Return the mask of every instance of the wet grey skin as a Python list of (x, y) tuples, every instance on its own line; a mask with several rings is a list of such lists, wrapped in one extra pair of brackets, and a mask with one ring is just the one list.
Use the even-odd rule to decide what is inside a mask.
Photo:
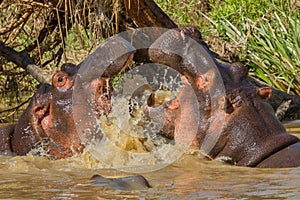
[(90, 179), (93, 181), (92, 186), (98, 187), (102, 187), (120, 190), (144, 190), (150, 188), (152, 188), (146, 179), (146, 178), (141, 175), (137, 175), (124, 177), (116, 178), (106, 178), (100, 175), (95, 175)]

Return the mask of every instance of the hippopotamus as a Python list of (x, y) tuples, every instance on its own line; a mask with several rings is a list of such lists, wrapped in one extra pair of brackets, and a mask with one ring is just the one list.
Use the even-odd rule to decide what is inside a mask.
[[(203, 150), (207, 157), (214, 159), (219, 159), (239, 166), (260, 167), (264, 168), (273, 167), (296, 167), (300, 166), (300, 145), (299, 138), (286, 133), (284, 128), (275, 116), (270, 106), (266, 101), (271, 95), (272, 91), (270, 87), (265, 87), (259, 88), (253, 85), (248, 79), (248, 69), (240, 63), (234, 63), (229, 66), (225, 66), (216, 61), (209, 50), (207, 45), (203, 44), (201, 34), (198, 29), (192, 26), (176, 29), (176, 31), (172, 30), (165, 33), (153, 43), (149, 50), (149, 54), (153, 62), (164, 64), (176, 69), (187, 78), (188, 82), (197, 94), (201, 114), (200, 119), (202, 124), (199, 128), (195, 138), (192, 144), (197, 147)], [(216, 83), (208, 70), (205, 74), (198, 71), (199, 67), (213, 64), (212, 61), (216, 65), (224, 83), (226, 93), (225, 98), (225, 107), (204, 112), (206, 89), (213, 88)], [(177, 97), (164, 105), (162, 105), (166, 116), (170, 115), (174, 119), (174, 113), (180, 106), (182, 99), (191, 92), (184, 91), (185, 86)], [(188, 36), (196, 41), (203, 47), (199, 49), (206, 52), (197, 52), (195, 57), (190, 56), (187, 61), (184, 57), (177, 56), (189, 51), (190, 45), (184, 42), (186, 36)], [(217, 127), (222, 127), (219, 134), (215, 146), (207, 148), (204, 137), (208, 134), (215, 134), (213, 129)], [(172, 121), (168, 120), (165, 122), (168, 127), (174, 126), (175, 130), (173, 136), (176, 143), (180, 143), (186, 136), (181, 132), (177, 130), (180, 123), (172, 124), (177, 119)], [(183, 105), (180, 112), (175, 113), (175, 119), (189, 117), (190, 113), (184, 110), (190, 111), (189, 105)], [(188, 126), (197, 126), (199, 122), (193, 122)], [(222, 120), (218, 119), (222, 114), (226, 117)], [(157, 108), (153, 108), (151, 112), (156, 112)], [(206, 57), (211, 57), (208, 62)], [(206, 62), (198, 63), (205, 59)], [(197, 59), (194, 63), (191, 59)]]
[(74, 133), (75, 126), (72, 120), (71, 105), (71, 100), (72, 86), (75, 76), (77, 70), (75, 65), (71, 64), (64, 64), (61, 71), (55, 74), (52, 79), (52, 86), (48, 84), (42, 84), (32, 98), (28, 106), (20, 117), (18, 124), (9, 126), (1, 130), (1, 140), (2, 154), (7, 155), (25, 155), (33, 149), (42, 149), (55, 158), (68, 157), (72, 155), (72, 150), (79, 152), (83, 149), (78, 138), (77, 134)]
[[(28, 106), (19, 119), (19, 122), (15, 125), (10, 125), (0, 129), (0, 153), (3, 155), (26, 155), (32, 150), (36, 149), (35, 153), (47, 155), (55, 159), (65, 158), (70, 157), (77, 153), (81, 153), (84, 148), (77, 129), (75, 122), (76, 115), (73, 111), (74, 103), (72, 98), (74, 87), (74, 83), (81, 65), (75, 65), (70, 63), (66, 63), (61, 66), (61, 70), (54, 74), (52, 78), (52, 85), (46, 84), (42, 84), (32, 98)], [(89, 83), (83, 86), (83, 90), (87, 90), (100, 100), (95, 102), (99, 115), (108, 113), (110, 109), (108, 90), (106, 86), (106, 79), (117, 72), (121, 71), (127, 63), (132, 57), (133, 51), (130, 51), (119, 58), (115, 59), (113, 63), (107, 60), (107, 70), (103, 72), (103, 77), (94, 77), (93, 73), (83, 77), (89, 77)], [(114, 41), (110, 41), (110, 46), (117, 45), (119, 50), (123, 47), (126, 51), (131, 50), (125, 40), (118, 40), (118, 42)], [(105, 51), (107, 53), (102, 55), (106, 58), (116, 53), (103, 44), (94, 54)], [(86, 110), (85, 105), (78, 105), (79, 109), (77, 110), (79, 115)], [(99, 61), (91, 59), (88, 62), (93, 65), (99, 66)], [(84, 100), (89, 99), (83, 93), (82, 96)], [(83, 83), (86, 83), (86, 80), (82, 79)], [(88, 61), (83, 61), (82, 64)], [(90, 125), (92, 122), (88, 122)]]
[[(163, 109), (152, 107), (152, 95), (145, 112), (165, 112), (165, 127), (160, 134), (173, 139), (179, 144), (187, 144), (187, 138), (195, 148), (200, 148), (209, 158), (229, 161), (233, 165), (255, 167), (295, 167), (300, 166), (300, 143), (298, 138), (287, 133), (274, 114), (265, 100), (271, 96), (272, 90), (268, 87), (257, 88), (248, 79), (248, 70), (243, 64), (236, 63), (226, 66), (219, 63), (214, 57), (206, 44), (202, 40), (200, 31), (192, 25), (167, 31), (154, 41), (148, 49), (147, 60), (168, 66), (176, 70), (181, 74), (184, 85), (176, 98), (161, 105)], [(112, 78), (124, 70), (133, 57), (135, 49), (126, 38), (116, 38), (107, 41), (79, 65), (66, 64), (52, 77), (52, 86), (43, 84), (32, 98), (30, 104), (21, 117), (18, 124), (0, 130), (0, 150), (4, 154), (26, 155), (30, 150), (41, 147), (55, 159), (70, 157), (76, 153), (80, 153), (85, 148), (84, 143), (81, 136), (85, 134), (84, 129), (91, 126), (92, 132), (95, 124), (92, 118), (81, 119), (85, 122), (83, 127), (79, 127), (75, 122), (88, 108), (86, 102), (87, 94), (92, 94), (95, 109), (98, 117), (102, 115), (108, 115), (113, 105), (110, 102)], [(72, 98), (75, 80), (82, 83), (78, 102), (74, 102)], [(198, 103), (197, 109), (185, 101), (194, 94)], [(187, 136), (181, 130), (183, 126), (191, 130), (197, 129), (193, 136)], [(224, 96), (218, 89), (218, 81), (221, 77), (225, 90)], [(115, 53), (123, 50), (122, 57), (114, 57)], [(83, 67), (91, 66), (90, 70), (79, 72)], [(196, 45), (198, 52), (190, 51)], [(211, 70), (211, 66), (215, 66), (218, 72)], [(73, 107), (78, 108), (76, 114)]]

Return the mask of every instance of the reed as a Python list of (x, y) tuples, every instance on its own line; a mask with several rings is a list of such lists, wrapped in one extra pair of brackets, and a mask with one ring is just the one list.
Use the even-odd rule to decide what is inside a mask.
[[(243, 63), (250, 68), (250, 75), (260, 79), (272, 86), (289, 93), (300, 95), (300, 37), (299, 16), (300, 0), (274, 0), (270, 1), (264, 0), (226, 0), (222, 1), (218, 0), (210, 0), (211, 9), (205, 11), (201, 10), (201, 4), (206, 1), (183, 1), (176, 3), (172, 0), (155, 0), (179, 25), (193, 24), (198, 26), (203, 34), (204, 38), (209, 44), (212, 50), (231, 61), (238, 61)], [(225, 55), (224, 45), (232, 53), (234, 58), (230, 58)]]
[(283, 91), (300, 95), (300, 29), (298, 15), (295, 11), (288, 9), (279, 9), (275, 4), (271, 4), (272, 8), (269, 10), (260, 18), (253, 20), (245, 16), (241, 17), (240, 20), (234, 23), (230, 21), (225, 17), (215, 20), (203, 14), (215, 27), (222, 31), (222, 33), (229, 42), (235, 44), (239, 50), (239, 61), (245, 63), (250, 67), (252, 76), (256, 77), (277, 88)]

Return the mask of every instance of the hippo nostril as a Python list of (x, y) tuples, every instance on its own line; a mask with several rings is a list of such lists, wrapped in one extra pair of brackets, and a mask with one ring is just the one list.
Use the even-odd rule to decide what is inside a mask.
[(155, 104), (155, 93), (152, 92), (147, 100), (147, 104), (150, 108), (151, 107)]

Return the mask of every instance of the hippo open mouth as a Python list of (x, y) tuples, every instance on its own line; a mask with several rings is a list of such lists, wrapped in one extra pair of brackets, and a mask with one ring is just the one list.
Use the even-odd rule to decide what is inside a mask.
[[(180, 74), (182, 86), (176, 97), (154, 107), (155, 95), (150, 93), (144, 110), (146, 118), (161, 121), (162, 126), (159, 134), (163, 137), (173, 140), (176, 144), (192, 145), (201, 149), (209, 158), (229, 158), (230, 162), (236, 165), (266, 167), (295, 167), (300, 165), (300, 147), (299, 139), (286, 133), (264, 100), (271, 96), (271, 88), (258, 88), (248, 81), (248, 72), (245, 66), (237, 63), (228, 66), (224, 66), (218, 63), (202, 40), (199, 30), (191, 26), (180, 28), (180, 29), (157, 31), (150, 35), (142, 31), (109, 38), (93, 53), (77, 66), (70, 64), (63, 65), (61, 71), (56, 73), (52, 79), (52, 86), (43, 85), (33, 97), (28, 107), (24, 112), (16, 126), (1, 130), (1, 137), (0, 144), (3, 151), (10, 151), (22, 156), (40, 145), (51, 155), (55, 158), (65, 158), (81, 152), (92, 139), (97, 139), (101, 140), (103, 135), (97, 121), (102, 116), (109, 116), (115, 106), (112, 101), (113, 83), (115, 77), (122, 72), (126, 71), (134, 57), (143, 62), (150, 62), (167, 66), (175, 70)], [(190, 99), (194, 99), (196, 103), (191, 103)], [(137, 39), (135, 35), (143, 35)], [(158, 117), (162, 112), (164, 117)]]

